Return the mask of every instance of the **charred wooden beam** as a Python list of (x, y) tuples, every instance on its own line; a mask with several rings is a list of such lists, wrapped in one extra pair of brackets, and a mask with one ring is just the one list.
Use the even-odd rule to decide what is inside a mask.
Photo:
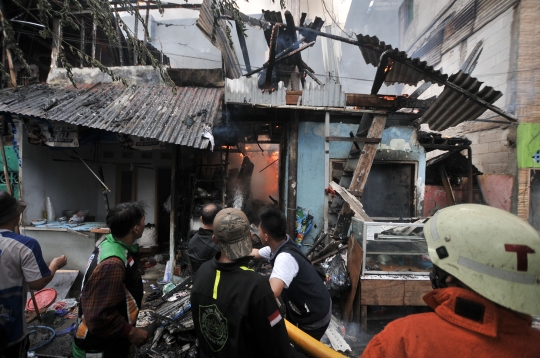
[(349, 142), (364, 143), (379, 143), (381, 142), (381, 138), (372, 138), (352, 137), (344, 137), (328, 136), (324, 138), (326, 142), (335, 141)]
[(268, 65), (266, 74), (265, 81), (264, 89), (269, 90), (271, 89), (271, 82), (273, 67), (274, 69), (276, 50), (279, 34), (279, 30), (280, 24), (275, 24), (272, 30), (272, 33), (270, 38), (269, 53)]
[(289, 134), (289, 151), (288, 176), (287, 181), (288, 185), (287, 206), (287, 233), (293, 237), (296, 233), (296, 215), (297, 193), (297, 173), (298, 169), (297, 165), (298, 153), (298, 128), (299, 120), (297, 111), (294, 111), (294, 118), (290, 121)]
[(238, 23), (236, 21), (235, 26), (239, 42), (242, 52), (247, 72), (251, 72), (251, 67), (250, 62), (249, 55), (246, 42), (245, 37)]
[(393, 65), (394, 63), (392, 59), (390, 59), (390, 54), (392, 50), (387, 50), (381, 55), (379, 63), (372, 87), (371, 94), (376, 95), (382, 86), (388, 73), (393, 69)]
[[(278, 63), (285, 60), (299, 52), (303, 51), (314, 44), (316, 42), (314, 41), (309, 43), (308, 43), (301, 47), (295, 50), (290, 52), (284, 56), (277, 58), (274, 60), (274, 64)], [(263, 65), (264, 66), (257, 69), (247, 73), (244, 76), (248, 77), (262, 71), (263, 70), (270, 67), (270, 63), (269, 61)], [(320, 84), (318, 85), (323, 85), (315, 77), (313, 78)], [(308, 72), (307, 70), (306, 73)]]
[[(349, 190), (354, 196), (361, 196), (376, 153), (377, 145), (375, 144), (365, 143), (362, 154), (355, 169)], [(367, 136), (369, 138), (381, 138), (386, 123), (387, 117), (386, 115), (376, 115), (374, 118)]]
[(346, 94), (346, 106), (367, 107), (399, 108), (429, 108), (435, 101), (435, 99), (431, 100), (420, 100), (402, 96), (388, 96), (368, 94)]

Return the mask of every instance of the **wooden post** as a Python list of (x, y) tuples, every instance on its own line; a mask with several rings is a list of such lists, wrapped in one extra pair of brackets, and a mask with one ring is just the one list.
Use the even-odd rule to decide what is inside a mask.
[[(147, 2), (145, 2), (146, 6), (145, 25), (146, 27), (144, 32), (143, 41), (143, 45), (146, 50), (148, 40), (150, 36), (148, 31), (149, 25), (149, 3)], [(146, 57), (146, 51), (143, 55), (144, 62), (146, 63), (147, 58)]]
[(236, 21), (235, 26), (239, 42), (242, 52), (247, 72), (251, 72), (251, 68), (248, 50), (247, 47), (244, 35), (241, 30), (239, 25), (238, 24)]
[(285, 130), (283, 130), (281, 136), (279, 154), (279, 200), (279, 210), (286, 213), (286, 199), (285, 201), (286, 196), (287, 180), (286, 181), (287, 163), (286, 159), (287, 157), (287, 134)]
[(97, 26), (95, 22), (96, 21), (93, 21), (92, 26), (92, 47), (91, 54), (92, 60), (95, 60), (96, 56), (96, 40)]
[(137, 51), (139, 46), (138, 45), (138, 36), (139, 16), (140, 16), (139, 9), (139, 2), (137, 2), (135, 17), (134, 32), (135, 38), (137, 41), (137, 43), (135, 47), (134, 48), (134, 61), (133, 65), (136, 66), (138, 65), (138, 55)]
[(224, 162), (222, 166), (222, 208), (226, 208), (227, 196), (227, 190), (229, 183), (229, 148), (228, 145), (225, 154), (225, 158)]
[(287, 232), (291, 237), (295, 235), (296, 229), (297, 181), (297, 168), (298, 146), (298, 126), (299, 120), (297, 111), (294, 111), (294, 117), (290, 123), (289, 132), (289, 150), (288, 173), (288, 186), (287, 209), (286, 215), (287, 217)]
[(457, 204), (456, 203), (456, 202), (454, 194), (452, 190), (450, 182), (445, 168), (442, 164), (439, 169), (439, 171), (442, 183), (445, 190), (445, 192), (447, 200), (449, 206)]
[[(5, 49), (6, 57), (7, 55), (8, 66), (10, 73), (11, 83), (14, 90), (17, 91), (17, 82), (16, 73), (13, 65), (13, 61), (11, 51), (6, 45)], [(6, 20), (3, 13), (1, 9), (0, 10), (0, 23), (2, 26), (2, 30), (4, 38), (4, 39), (7, 38), (7, 34), (5, 28), (4, 23)]]
[(52, 43), (51, 64), (51, 69), (53, 69), (57, 68), (58, 64), (57, 65), (62, 39), (61, 18), (54, 18), (53, 21), (53, 39)]
[(124, 66), (124, 63), (123, 52), (121, 30), (119, 24), (119, 17), (118, 13), (116, 9), (117, 5), (115, 5), (115, 11), (116, 19), (115, 17), (116, 23), (116, 27), (117, 37), (119, 49), (119, 56), (120, 66)]
[(85, 22), (84, 17), (81, 17), (81, 23), (80, 38), (81, 42), (80, 47), (80, 55), (79, 53), (80, 59), (80, 68), (83, 68), (84, 66), (84, 62), (85, 42)]
[(172, 159), (173, 163), (171, 173), (171, 182), (170, 219), (170, 242), (169, 240), (170, 248), (170, 277), (171, 283), (173, 278), (175, 265), (175, 242), (176, 220), (176, 174), (178, 167), (177, 161), (178, 161), (179, 146), (177, 144), (173, 150), (173, 157)]

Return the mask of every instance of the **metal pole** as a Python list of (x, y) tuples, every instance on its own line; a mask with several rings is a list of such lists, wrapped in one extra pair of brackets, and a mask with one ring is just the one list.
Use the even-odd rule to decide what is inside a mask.
[(176, 178), (177, 164), (178, 156), (178, 152), (180, 147), (178, 145), (173, 148), (173, 164), (171, 172), (171, 198), (170, 203), (171, 207), (170, 214), (170, 239), (169, 243), (170, 247), (170, 277), (171, 283), (173, 278), (175, 265), (175, 246), (176, 216)]
[(473, 173), (472, 154), (472, 150), (470, 146), (468, 148), (467, 146), (468, 164), (468, 201), (469, 203), (473, 203)]

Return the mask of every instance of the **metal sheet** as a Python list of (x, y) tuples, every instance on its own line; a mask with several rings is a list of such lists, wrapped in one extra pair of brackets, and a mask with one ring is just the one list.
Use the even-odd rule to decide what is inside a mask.
[(225, 103), (261, 104), (280, 105), (286, 105), (286, 91), (283, 82), (279, 81), (277, 90), (270, 93), (267, 91), (263, 92), (258, 86), (258, 76), (254, 75), (250, 77), (243, 77), (236, 79), (226, 79), (225, 86)]
[[(218, 88), (178, 87), (176, 95), (171, 87), (163, 86), (134, 86), (126, 87), (116, 84), (80, 85), (78, 89), (72, 86), (64, 87), (39, 84), (21, 88), (16, 93), (9, 89), (0, 91), (0, 111), (58, 121), (142, 137), (160, 140), (164, 142), (204, 149), (208, 146), (209, 140), (202, 137), (205, 126), (213, 127), (214, 122), (219, 115), (223, 90)], [(55, 102), (54, 106), (50, 107)]]
[(209, 41), (221, 51), (224, 61), (226, 72), (226, 76), (229, 78), (239, 78), (242, 74), (239, 62), (235, 50), (231, 47), (226, 34), (227, 30), (227, 25), (225, 21), (221, 19), (217, 20), (218, 24), (217, 31), (213, 33), (213, 27), (216, 15), (211, 8), (215, 6), (212, 0), (203, 0), (200, 11), (199, 17), (197, 21), (197, 26)]
[(322, 86), (317, 85), (315, 82), (308, 82), (302, 93), (302, 99), (301, 104), (302, 106), (321, 107), (346, 107), (346, 94), (342, 90), (342, 86), (332, 81)]
[[(462, 122), (475, 119), (485, 112), (487, 108), (471, 100), (462, 94), (447, 87), (446, 87), (434, 103), (429, 107), (419, 120), (419, 123), (427, 123), (431, 130), (441, 131), (448, 128), (455, 126)], [(483, 100), (491, 104), (501, 97), (502, 93), (489, 86), (485, 86), (480, 90), (482, 83), (475, 78), (460, 71), (452, 76), (447, 80), (460, 87)]]
[(428, 73), (444, 81), (447, 77), (440, 70), (436, 70), (425, 61), (415, 58), (410, 58), (405, 52), (386, 44), (385, 42), (381, 41), (375, 36), (360, 35), (356, 38), (361, 44), (359, 47), (366, 63), (378, 67), (381, 55), (385, 52), (389, 50), (389, 56), (394, 62), (385, 78), (384, 82), (388, 85), (399, 83), (415, 85), (422, 80), (427, 82), (431, 79), (424, 74)]

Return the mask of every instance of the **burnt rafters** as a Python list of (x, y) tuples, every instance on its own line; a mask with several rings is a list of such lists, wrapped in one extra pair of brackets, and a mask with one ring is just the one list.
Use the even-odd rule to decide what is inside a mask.
[(272, 72), (274, 67), (275, 61), (276, 49), (278, 40), (280, 24), (275, 24), (272, 30), (269, 47), (269, 57), (267, 70), (266, 72), (264, 88), (266, 90), (270, 90), (272, 81)]

